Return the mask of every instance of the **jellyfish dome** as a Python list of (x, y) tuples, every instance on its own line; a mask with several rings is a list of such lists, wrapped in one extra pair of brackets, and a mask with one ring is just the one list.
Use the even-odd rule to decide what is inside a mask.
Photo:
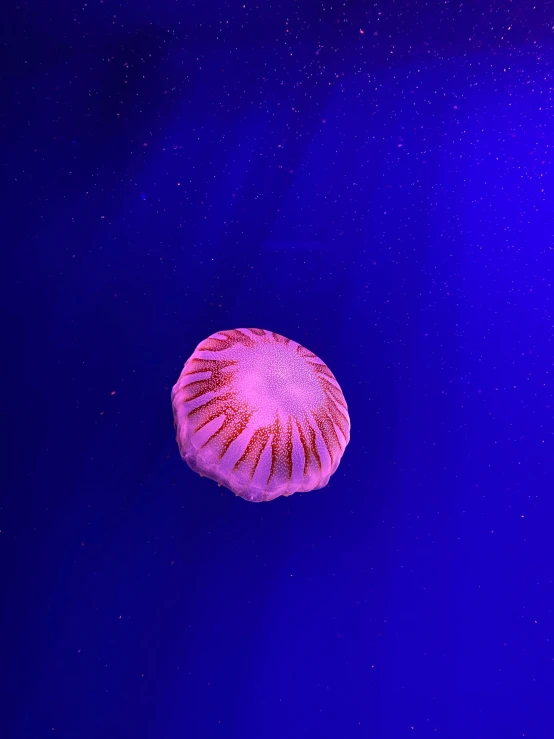
[(180, 455), (194, 471), (219, 483), (247, 501), (260, 502), (324, 487), (337, 468), (350, 437), (350, 421), (345, 398), (332, 372), (316, 355), (297, 343), (278, 334), (263, 329), (235, 329), (214, 333), (200, 343), (187, 361), (172, 391), (172, 404)]

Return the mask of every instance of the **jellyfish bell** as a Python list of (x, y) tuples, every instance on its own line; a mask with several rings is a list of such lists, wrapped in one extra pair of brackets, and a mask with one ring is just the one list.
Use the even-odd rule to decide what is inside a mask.
[(345, 398), (332, 372), (317, 356), (297, 343), (275, 333), (260, 329), (235, 329), (214, 333), (200, 343), (187, 361), (172, 391), (172, 404), (180, 455), (194, 471), (217, 482), (248, 501), (260, 502), (324, 487), (337, 468), (350, 438), (350, 421)]

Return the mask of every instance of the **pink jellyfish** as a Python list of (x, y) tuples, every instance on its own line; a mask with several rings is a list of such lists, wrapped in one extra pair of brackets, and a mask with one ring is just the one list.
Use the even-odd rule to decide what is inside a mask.
[(235, 329), (214, 333), (200, 343), (185, 364), (179, 379), (172, 389), (172, 404), (180, 455), (194, 471), (219, 483), (246, 500), (260, 502), (324, 487), (337, 468), (350, 437), (350, 421), (344, 396), (333, 374), (317, 356), (297, 343), (275, 333), (259, 329)]

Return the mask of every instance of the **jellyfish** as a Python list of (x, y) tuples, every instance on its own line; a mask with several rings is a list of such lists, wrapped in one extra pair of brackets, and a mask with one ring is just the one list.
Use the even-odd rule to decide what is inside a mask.
[(181, 456), (193, 471), (213, 480), (247, 501), (260, 502), (324, 487), (337, 468), (350, 438), (350, 422), (346, 400), (335, 377), (321, 359), (299, 344), (276, 333), (260, 329), (236, 329), (216, 332), (201, 342), (187, 361), (171, 393), (177, 441)]

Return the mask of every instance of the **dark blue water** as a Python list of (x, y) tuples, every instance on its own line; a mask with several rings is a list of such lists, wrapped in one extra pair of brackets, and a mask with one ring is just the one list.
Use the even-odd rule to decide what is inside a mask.
[[(5, 739), (165, 739), (398, 738), (495, 739), (554, 737), (553, 527), (553, 394), (552, 291), (554, 248), (552, 25), (546, 4), (348, 3), (118, 3), (22, 5), (6, 13), (3, 128), (5, 486), (2, 512), (3, 688), (0, 733)], [(303, 344), (327, 362), (344, 390), (352, 420), (352, 440), (327, 489), (255, 505), (192, 473), (178, 457), (169, 392), (196, 343), (215, 331), (238, 327), (268, 328)]]

